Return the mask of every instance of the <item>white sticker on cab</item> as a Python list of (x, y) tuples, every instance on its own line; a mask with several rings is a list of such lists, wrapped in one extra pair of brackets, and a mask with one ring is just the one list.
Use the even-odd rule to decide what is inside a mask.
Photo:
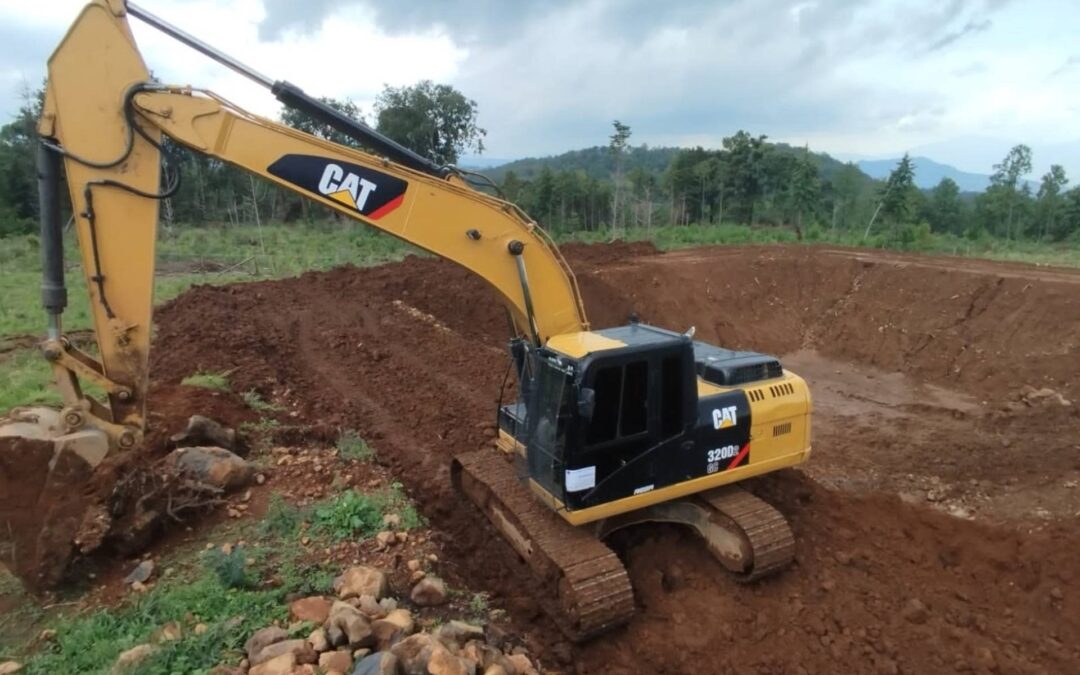
[(595, 487), (596, 481), (596, 466), (591, 466), (577, 469), (566, 470), (565, 475), (565, 488), (567, 492), (577, 492)]

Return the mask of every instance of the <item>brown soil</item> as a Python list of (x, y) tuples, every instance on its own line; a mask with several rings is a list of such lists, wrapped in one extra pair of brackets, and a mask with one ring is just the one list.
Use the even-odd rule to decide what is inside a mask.
[(663, 254), (643, 245), (567, 247), (595, 326), (623, 323), (632, 312), (648, 322), (679, 330), (695, 325), (701, 340), (780, 354), (791, 368), (806, 375), (816, 398), (814, 456), (807, 468), (755, 482), (790, 518), (799, 541), (796, 566), (777, 579), (745, 588), (731, 582), (698, 544), (676, 529), (643, 528), (613, 543), (624, 557), (637, 588), (640, 613), (628, 628), (572, 650), (536, 607), (537, 588), (526, 568), (476, 510), (453, 492), (448, 481), (449, 457), (486, 446), (505, 372), (505, 315), (491, 293), (464, 271), (440, 260), (414, 258), (373, 269), (345, 268), (278, 281), (193, 289), (159, 310), (153, 379), (168, 388), (195, 371), (229, 371), (232, 384), (286, 404), (285, 417), (323, 429), (354, 428), (370, 441), (442, 535), (446, 576), (495, 595), (548, 665), (585, 672), (923, 672), (956, 669), (1009, 672), (1076, 672), (1080, 667), (1080, 503), (1080, 417), (1076, 408), (1052, 402), (1029, 405), (1017, 399), (1021, 386), (1050, 387), (1072, 401), (1080, 396), (1080, 273), (1027, 266), (838, 249), (785, 247), (718, 247)]

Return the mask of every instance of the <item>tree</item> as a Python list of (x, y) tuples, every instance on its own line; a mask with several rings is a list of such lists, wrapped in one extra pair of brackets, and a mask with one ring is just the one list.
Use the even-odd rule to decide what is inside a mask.
[(620, 199), (622, 191), (624, 160), (631, 132), (630, 127), (617, 120), (613, 120), (614, 133), (609, 138), (609, 149), (611, 153), (614, 166), (613, 177), (614, 186), (612, 212), (612, 227), (613, 233), (618, 229), (620, 214)]
[[(352, 147), (359, 147), (359, 143), (354, 139), (336, 130), (328, 124), (317, 121), (304, 112), (288, 107), (283, 107), (281, 114), (282, 123), (320, 138), (328, 140), (337, 144)], [(360, 122), (365, 123), (360, 108), (348, 99), (336, 99), (328, 97), (320, 97), (320, 101), (334, 109)]]
[(487, 132), (477, 124), (477, 104), (449, 85), (435, 84), (428, 79), (411, 86), (395, 87), (385, 86), (375, 101), (377, 131), (441, 165), (456, 163), (463, 152), (470, 150), (480, 153), (484, 151), (483, 138)]
[(765, 184), (765, 162), (772, 149), (766, 142), (766, 135), (754, 137), (745, 131), (740, 130), (734, 136), (723, 139), (722, 144), (724, 148), (727, 170), (725, 178), (734, 202), (734, 210), (740, 220), (748, 225), (753, 223), (756, 203), (763, 193)]
[(791, 205), (795, 212), (794, 227), (797, 239), (801, 241), (803, 237), (802, 226), (804, 214), (812, 212), (820, 201), (821, 186), (817, 168), (810, 159), (808, 147), (801, 156), (797, 158), (793, 164), (790, 179), (790, 193)]
[(963, 215), (964, 205), (959, 196), (959, 187), (955, 181), (945, 176), (931, 192), (928, 204), (926, 217), (933, 231), (963, 233)]
[(1021, 144), (1013, 147), (1002, 161), (1002, 162), (993, 166), (994, 172), (991, 177), (992, 184), (1003, 188), (1007, 205), (1006, 238), (1011, 240), (1014, 214), (1019, 199), (1018, 186), (1022, 178), (1030, 172), (1032, 167), (1032, 152), (1028, 146)]
[(882, 190), (878, 207), (867, 227), (864, 237), (868, 236), (872, 226), (879, 213), (889, 220), (895, 229), (899, 224), (909, 222), (913, 210), (916, 190), (914, 184), (914, 166), (909, 156), (906, 152), (901, 160), (890, 174)]
[(23, 102), (14, 120), (0, 128), (0, 236), (34, 231), (36, 227), (35, 220), (38, 211), (36, 177), (36, 161), (37, 141), (36, 124), (41, 112), (44, 98), (44, 88), (34, 91), (27, 89), (23, 92)]
[(1050, 167), (1050, 171), (1043, 175), (1037, 195), (1038, 199), (1038, 210), (1042, 226), (1040, 238), (1044, 238), (1050, 233), (1055, 231), (1056, 222), (1061, 205), (1061, 194), (1068, 182), (1064, 168), (1060, 165), (1055, 164)]

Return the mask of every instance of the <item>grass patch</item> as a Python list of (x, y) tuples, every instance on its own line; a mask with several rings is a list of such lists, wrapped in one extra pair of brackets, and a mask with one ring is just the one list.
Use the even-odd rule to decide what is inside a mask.
[(258, 412), (270, 412), (279, 411), (281, 407), (265, 400), (254, 390), (249, 390), (240, 395), (248, 407)]
[(298, 531), (304, 519), (304, 514), (300, 509), (287, 503), (280, 495), (274, 494), (270, 500), (265, 517), (258, 526), (259, 531), (262, 536), (271, 536), (284, 539), (294, 537)]
[(180, 384), (184, 385), (198, 387), (222, 391), (229, 391), (228, 375), (223, 373), (200, 372), (183, 378)]
[(406, 530), (424, 526), (424, 521), (414, 505), (405, 494), (400, 483), (394, 483), (387, 489), (365, 495), (354, 490), (347, 490), (314, 508), (312, 520), (313, 531), (334, 540), (370, 537), (384, 529), (383, 516), (392, 513), (400, 517), (400, 529)]
[(341, 457), (346, 460), (363, 461), (369, 461), (374, 458), (375, 452), (359, 434), (352, 430), (345, 430), (339, 436), (336, 447)]
[(49, 364), (36, 349), (19, 349), (0, 356), (0, 413), (16, 406), (42, 404), (53, 405), (61, 403), (60, 393), (51, 386), (51, 372)]

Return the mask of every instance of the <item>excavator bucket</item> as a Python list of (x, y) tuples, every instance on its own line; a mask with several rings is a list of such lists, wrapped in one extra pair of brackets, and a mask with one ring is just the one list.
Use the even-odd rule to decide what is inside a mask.
[(43, 590), (59, 584), (78, 545), (79, 532), (84, 529), (90, 508), (89, 488), (95, 469), (107, 455), (108, 440), (103, 432), (91, 430), (65, 434), (59, 411), (47, 408), (17, 409), (0, 420), (0, 561), (31, 590)]

